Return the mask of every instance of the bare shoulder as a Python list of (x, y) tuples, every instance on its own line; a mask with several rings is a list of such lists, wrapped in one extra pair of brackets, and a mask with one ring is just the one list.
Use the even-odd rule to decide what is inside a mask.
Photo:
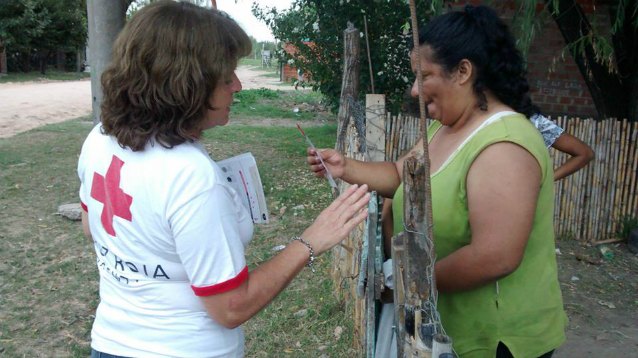
[(541, 171), (540, 165), (534, 156), (524, 148), (512, 142), (500, 142), (491, 145), (484, 149), (475, 160), (472, 165), (468, 174), (468, 185), (470, 179), (478, 179), (484, 184), (493, 183), (497, 185), (506, 185), (512, 181), (515, 181), (520, 184), (526, 183), (538, 185), (540, 183)]

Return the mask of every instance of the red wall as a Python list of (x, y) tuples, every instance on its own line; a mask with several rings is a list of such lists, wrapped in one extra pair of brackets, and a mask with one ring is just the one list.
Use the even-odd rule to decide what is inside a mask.
[(289, 83), (293, 81), (297, 80), (297, 68), (287, 64), (284, 64), (283, 67), (281, 74), (281, 81), (285, 83)]

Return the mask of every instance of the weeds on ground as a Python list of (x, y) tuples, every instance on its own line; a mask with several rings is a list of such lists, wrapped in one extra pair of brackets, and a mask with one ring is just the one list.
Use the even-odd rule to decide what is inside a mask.
[(258, 89), (253, 89), (243, 90), (234, 95), (235, 101), (232, 106), (232, 116), (243, 118), (281, 118), (298, 120), (302, 121), (306, 120), (325, 119), (331, 117), (323, 104), (321, 94), (310, 91), (284, 91), (262, 88)]
[[(82, 235), (80, 225), (56, 215), (57, 205), (78, 201), (77, 159), (83, 140), (92, 127), (89, 117), (38, 128), (0, 141), (0, 351), (4, 357), (41, 357), (48, 356), (85, 357), (89, 355), (90, 330), (98, 299), (98, 276), (91, 242)], [(202, 141), (214, 159), (219, 159), (249, 151), (253, 153), (259, 166), (271, 217), (271, 224), (256, 226), (255, 236), (247, 252), (247, 260), (251, 269), (274, 255), (273, 247), (288, 244), (290, 237), (301, 233), (331, 200), (329, 184), (312, 176), (305, 166), (305, 144), (295, 128), (271, 127), (229, 126), (216, 128), (207, 132)], [(326, 254), (318, 259), (316, 274), (306, 270), (276, 299), (262, 312), (245, 324), (247, 357), (317, 357), (323, 354), (329, 357), (357, 356), (351, 347), (353, 324), (343, 304), (334, 298), (332, 282), (329, 275), (330, 257)], [(318, 146), (331, 147), (334, 142), (336, 127), (332, 125), (304, 128)]]
[(635, 229), (638, 229), (638, 217), (632, 216), (626, 216), (628, 217), (623, 217), (620, 221), (621, 223), (619, 231), (617, 233), (618, 238), (627, 239), (632, 231)]

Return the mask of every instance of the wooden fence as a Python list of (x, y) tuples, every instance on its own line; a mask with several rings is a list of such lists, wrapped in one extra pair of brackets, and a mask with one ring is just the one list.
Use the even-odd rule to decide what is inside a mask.
[[(611, 119), (596, 121), (589, 119), (559, 117), (555, 121), (568, 132), (591, 146), (595, 153), (595, 158), (587, 167), (556, 183), (555, 210), (555, 229), (558, 236), (572, 236), (580, 240), (593, 241), (614, 238), (621, 228), (624, 219), (638, 216), (638, 196), (636, 178), (638, 159), (636, 137), (638, 133), (638, 123)], [(553, 157), (555, 167), (567, 160), (567, 155), (552, 149), (550, 151)]]
[[(557, 182), (555, 186), (555, 232), (558, 237), (570, 237), (590, 242), (614, 238), (622, 227), (624, 220), (638, 217), (638, 186), (637, 182), (638, 160), (638, 123), (631, 123), (626, 120), (609, 119), (598, 121), (587, 119), (560, 117), (554, 120), (569, 133), (591, 146), (595, 153), (595, 159), (586, 167), (566, 178)], [(395, 160), (412, 147), (420, 136), (418, 118), (400, 115), (394, 116), (388, 115), (386, 122), (386, 160)], [(556, 167), (565, 162), (570, 156), (551, 148), (550, 153)]]

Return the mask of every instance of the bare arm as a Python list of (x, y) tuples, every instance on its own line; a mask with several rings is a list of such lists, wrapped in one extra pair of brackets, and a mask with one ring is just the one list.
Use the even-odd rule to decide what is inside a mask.
[[(249, 278), (238, 287), (226, 292), (201, 298), (209, 314), (219, 323), (228, 328), (235, 328), (253, 316), (273, 300), (307, 264), (309, 257), (309, 251), (307, 247), (298, 241), (293, 241), (280, 253), (251, 272)], [(352, 229), (367, 217), (367, 211), (362, 209), (366, 207), (370, 197), (365, 186), (358, 187), (352, 186), (319, 215), (313, 224), (302, 233), (302, 238), (312, 246), (317, 256), (329, 249), (345, 238)]]
[(82, 227), (84, 235), (88, 238), (92, 238), (92, 236), (90, 230), (88, 219), (88, 212), (83, 209), (82, 208), (81, 219)]
[[(351, 184), (367, 184), (370, 190), (377, 191), (382, 197), (392, 197), (396, 189), (400, 183), (400, 178), (394, 163), (390, 162), (364, 162), (349, 158), (346, 158), (334, 149), (324, 149), (319, 152), (325, 164), (333, 177), (341, 179)], [(325, 176), (325, 168), (317, 157), (317, 150), (309, 148), (307, 160), (311, 170), (319, 177)]]
[(537, 162), (531, 154), (521, 147), (511, 143), (496, 143), (485, 149), (473, 163), (467, 177), (467, 193), (470, 225), (472, 238), (470, 243), (437, 262), (435, 268), (437, 287), (441, 292), (452, 292), (470, 290), (494, 281), (511, 273), (520, 265), (531, 230), (540, 186), (541, 172)]
[(572, 156), (554, 171), (554, 180), (556, 181), (568, 176), (586, 166), (594, 157), (594, 152), (589, 146), (574, 136), (564, 132), (552, 145), (555, 149), (568, 154)]
[[(351, 184), (367, 184), (370, 189), (376, 191), (382, 196), (390, 199), (394, 194), (401, 182), (403, 169), (403, 163), (406, 158), (415, 154), (422, 145), (422, 138), (411, 150), (400, 158), (395, 162), (364, 162), (349, 158), (346, 158), (334, 149), (324, 149), (319, 151), (324, 163), (328, 168), (333, 177), (341, 179)], [(317, 157), (317, 150), (309, 148), (307, 160), (311, 170), (319, 177), (325, 176), (325, 168)]]

